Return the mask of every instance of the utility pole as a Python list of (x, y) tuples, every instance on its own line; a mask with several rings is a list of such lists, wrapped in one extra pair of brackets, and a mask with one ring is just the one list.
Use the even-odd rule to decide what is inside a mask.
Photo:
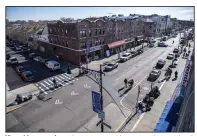
[[(100, 92), (101, 96), (100, 100), (101, 104), (101, 110), (103, 113), (103, 101), (102, 88), (102, 65), (100, 65)], [(102, 120), (101, 118), (101, 132), (105, 132), (104, 131), (103, 118)]]
[(138, 92), (136, 105), (136, 114), (138, 110), (138, 104), (140, 92), (140, 86), (138, 86)]

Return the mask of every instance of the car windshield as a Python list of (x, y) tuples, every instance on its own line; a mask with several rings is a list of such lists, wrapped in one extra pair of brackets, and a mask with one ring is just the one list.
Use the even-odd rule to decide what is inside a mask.
[(115, 64), (111, 63), (106, 66), (113, 66)]
[(124, 54), (121, 56), (125, 57), (129, 56), (129, 54)]
[(18, 59), (14, 58), (9, 59), (12, 61), (16, 61)]
[(32, 77), (34, 75), (30, 72), (26, 72), (26, 77)]
[(174, 55), (170, 53), (169, 55), (172, 56)]
[(151, 73), (154, 74), (158, 74), (158, 71), (153, 70)]

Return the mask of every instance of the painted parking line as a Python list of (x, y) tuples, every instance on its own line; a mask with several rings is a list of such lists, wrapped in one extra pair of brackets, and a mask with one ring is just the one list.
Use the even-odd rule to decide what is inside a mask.
[[(130, 131), (131, 132), (133, 132), (136, 128), (144, 116), (145, 115), (145, 111), (144, 113), (140, 115), (140, 117), (134, 125)], [(159, 89), (160, 91), (166, 82), (166, 80), (165, 80), (160, 87)]]

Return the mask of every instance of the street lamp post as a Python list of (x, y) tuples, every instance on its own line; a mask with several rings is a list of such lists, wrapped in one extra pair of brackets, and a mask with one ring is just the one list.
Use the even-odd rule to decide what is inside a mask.
[[(103, 101), (102, 88), (102, 65), (100, 65), (100, 87), (101, 99), (100, 97), (101, 105), (101, 110), (103, 113)], [(103, 119), (101, 119), (101, 132), (104, 132)]]

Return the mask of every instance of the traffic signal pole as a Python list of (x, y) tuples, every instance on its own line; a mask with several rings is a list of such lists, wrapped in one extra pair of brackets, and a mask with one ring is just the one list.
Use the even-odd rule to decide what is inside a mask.
[[(100, 100), (101, 104), (101, 110), (103, 113), (103, 101), (102, 88), (102, 65), (100, 65), (100, 92), (101, 96)], [(101, 119), (101, 132), (104, 132), (103, 119)]]

